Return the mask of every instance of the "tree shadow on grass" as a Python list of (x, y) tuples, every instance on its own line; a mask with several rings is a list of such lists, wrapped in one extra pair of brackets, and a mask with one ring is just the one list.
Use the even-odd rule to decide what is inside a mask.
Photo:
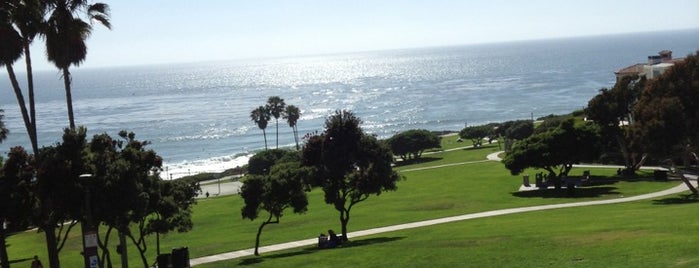
[(33, 259), (34, 258), (21, 258), (23, 259), (8, 260), (9, 264), (14, 264), (18, 263), (27, 262)]
[(699, 202), (699, 197), (696, 196), (692, 194), (683, 194), (683, 195), (672, 197), (668, 197), (666, 198), (653, 200), (653, 201), (655, 205), (671, 205), (686, 204), (695, 203)]
[(564, 188), (560, 189), (555, 189), (535, 190), (527, 191), (513, 192), (512, 195), (516, 197), (529, 198), (588, 198), (599, 197), (609, 195), (617, 195), (621, 194), (615, 190), (619, 189), (615, 187), (608, 187), (604, 187), (576, 188), (572, 190)]
[(485, 144), (478, 147), (472, 146), (464, 148), (461, 150), (468, 151), (477, 150), (490, 149), (494, 148), (493, 144)]
[(403, 161), (399, 161), (395, 162), (395, 166), (397, 167), (409, 165), (423, 163), (427, 163), (441, 160), (444, 158), (438, 157), (420, 157), (422, 158), (414, 159), (410, 159)]
[(337, 248), (331, 249), (320, 249), (316, 247), (309, 247), (291, 251), (268, 255), (259, 256), (255, 256), (241, 260), (237, 266), (245, 266), (258, 264), (263, 262), (267, 259), (274, 259), (298, 256), (303, 255), (311, 254), (321, 250), (340, 250), (343, 248), (347, 248), (372, 245), (383, 243), (391, 242), (403, 239), (406, 237), (379, 237), (377, 238), (371, 238), (359, 240), (354, 240), (345, 243), (341, 246)]
[(396, 241), (404, 239), (406, 237), (379, 237), (375, 238), (371, 238), (359, 240), (353, 240), (342, 245), (343, 248), (359, 247), (364, 246), (372, 245), (376, 244), (385, 243)]

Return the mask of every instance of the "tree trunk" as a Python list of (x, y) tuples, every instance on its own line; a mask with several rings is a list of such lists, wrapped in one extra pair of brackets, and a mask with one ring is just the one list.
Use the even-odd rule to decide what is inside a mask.
[(350, 218), (349, 211), (350, 210), (344, 210), (344, 209), (340, 211), (340, 217), (341, 227), (342, 237), (342, 241), (348, 241), (347, 230), (347, 226)]
[(276, 149), (278, 149), (278, 119), (275, 118), (276, 126)]
[(259, 250), (258, 252), (259, 247), (260, 237), (261, 237), (261, 233), (265, 225), (272, 223), (278, 223), (279, 221), (278, 217), (276, 221), (272, 221), (273, 214), (272, 216), (271, 212), (270, 215), (267, 221), (263, 222), (258, 229), (257, 235), (256, 236), (256, 240), (254, 254), (255, 256), (259, 256)]
[(72, 101), (71, 84), (71, 79), (69, 70), (66, 66), (66, 68), (63, 68), (63, 74), (64, 84), (66, 97), (67, 111), (68, 109), (69, 125), (70, 129), (73, 130), (75, 129), (75, 123), (73, 109)]
[(29, 113), (31, 125), (30, 140), (34, 154), (34, 155), (38, 155), (38, 139), (36, 127), (36, 118), (35, 101), (32, 64), (30, 49), (30, 42), (26, 39), (24, 43), (25, 61), (27, 76), (27, 81), (29, 104)]
[(98, 246), (101, 248), (102, 252), (102, 256), (100, 259), (100, 265), (101, 267), (105, 267), (105, 262), (107, 266), (109, 268), (113, 268), (111, 260), (110, 252), (108, 248), (109, 242), (109, 237), (113, 229), (110, 225), (105, 233), (105, 238), (103, 242), (100, 238), (98, 241)]
[(147, 249), (144, 244), (144, 247), (140, 244), (142, 240), (143, 236), (143, 231), (140, 227), (139, 229), (140, 235), (140, 239), (137, 241), (131, 232), (125, 235), (130, 238), (132, 242), (137, 248), (139, 251), (142, 262), (144, 266), (144, 267), (148, 267), (147, 259), (146, 258), (145, 253)]
[(694, 196), (699, 196), (699, 192), (691, 183), (684, 175), (682, 172), (679, 172), (680, 177), (682, 181), (686, 184), (689, 189), (690, 189)]
[(9, 257), (7, 251), (6, 237), (5, 230), (4, 226), (2, 226), (4, 220), (0, 220), (0, 264), (2, 264), (1, 268), (8, 268), (10, 267), (9, 262)]
[(265, 150), (266, 150), (268, 149), (266, 135), (266, 131), (263, 129), (262, 128), (263, 134), (265, 145)]
[(20, 87), (13, 69), (12, 65), (6, 63), (6, 68), (13, 88), (16, 96), (22, 117), (32, 145), (32, 149), (35, 155), (38, 155), (38, 148), (36, 144), (36, 138), (34, 129), (33, 125), (33, 121), (31, 121), (30, 116), (27, 110), (26, 105), (21, 88)]
[(122, 268), (128, 268), (128, 257), (127, 250), (125, 233), (121, 231), (119, 231), (119, 239), (121, 250), (121, 254), (120, 252), (121, 258), (121, 264)]
[(48, 253), (49, 265), (50, 268), (60, 268), (60, 262), (58, 253), (57, 242), (55, 231), (55, 224), (44, 224), (43, 229), (45, 234)]
[(299, 145), (298, 136), (298, 131), (296, 126), (295, 124), (292, 128), (293, 133), (296, 146), (297, 151), (298, 150), (300, 149)]

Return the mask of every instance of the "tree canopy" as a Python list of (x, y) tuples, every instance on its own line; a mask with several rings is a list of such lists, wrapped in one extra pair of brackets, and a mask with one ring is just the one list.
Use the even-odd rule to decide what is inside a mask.
[(467, 127), (463, 129), (459, 132), (460, 137), (466, 139), (470, 139), (472, 142), (474, 147), (478, 147), (482, 146), (483, 140), (487, 137), (493, 134), (493, 127), (489, 125), (482, 125), (480, 126), (473, 126)]
[(265, 147), (266, 150), (267, 148), (266, 129), (268, 125), (268, 123), (271, 118), (269, 111), (265, 106), (260, 106), (257, 108), (252, 110), (250, 116), (251, 120), (262, 130), (264, 139)]
[(248, 161), (248, 165), (247, 170), (248, 174), (261, 175), (265, 175), (269, 174), (272, 166), (279, 160), (289, 153), (289, 150), (279, 149), (272, 149), (259, 152), (252, 156)]
[[(77, 129), (64, 129), (62, 141), (53, 146), (43, 147), (37, 159), (37, 170), (36, 174), (37, 182), (36, 194), (38, 205), (36, 220), (37, 225), (45, 233), (49, 258), (50, 267), (59, 267), (60, 263), (58, 255), (68, 237), (68, 233), (78, 220), (83, 219), (83, 203), (86, 184), (81, 183), (80, 175), (86, 173), (86, 161), (84, 151), (87, 145), (85, 128), (81, 127)], [(68, 222), (69, 226), (65, 226)]]
[(3, 268), (9, 267), (9, 257), (7, 251), (6, 237), (10, 233), (23, 230), (32, 224), (32, 215), (35, 205), (35, 200), (33, 192), (33, 183), (32, 183), (34, 167), (32, 165), (33, 157), (26, 152), (23, 147), (12, 147), (5, 162), (0, 157), (0, 262)]
[(695, 54), (688, 56), (683, 62), (679, 62), (655, 79), (648, 81), (634, 109), (636, 119), (633, 126), (642, 140), (642, 146), (650, 153), (659, 158), (671, 158), (675, 156), (686, 156), (690, 152), (696, 152), (699, 148), (699, 51)]
[(574, 126), (573, 120), (568, 120), (563, 122), (557, 127), (531, 136), (514, 144), (511, 152), (507, 154), (503, 160), (504, 165), (514, 175), (519, 174), (528, 168), (540, 168), (549, 172), (550, 177), (555, 179), (556, 187), (560, 189), (560, 179), (568, 174), (573, 164), (593, 160), (599, 153), (599, 138), (596, 131), (592, 125), (587, 125), (579, 127)]
[(332, 205), (340, 213), (340, 217), (343, 239), (347, 240), (347, 225), (350, 219), (350, 213), (353, 206), (367, 199), (372, 195), (379, 195), (385, 191), (396, 190), (396, 182), (401, 178), (392, 168), (393, 156), (389, 148), (373, 136), (364, 134), (359, 125), (361, 121), (351, 111), (336, 111), (333, 115), (327, 118), (325, 124), (325, 130), (322, 134), (311, 136), (303, 150), (303, 164), (313, 168), (312, 178), (314, 186), (319, 186), (323, 189), (325, 202)]
[[(159, 177), (159, 170), (162, 164), (162, 159), (152, 150), (145, 149), (149, 142), (137, 140), (133, 132), (121, 131), (118, 138), (114, 139), (107, 134), (95, 135), (90, 143), (88, 156), (91, 172), (94, 181), (93, 190), (100, 194), (93, 198), (94, 218), (108, 227), (100, 246), (103, 252), (102, 262), (108, 262), (110, 266), (108, 239), (112, 229), (118, 230), (123, 248), (124, 236), (129, 237), (139, 251), (143, 264), (147, 265), (145, 253), (147, 248), (145, 236), (154, 233), (166, 233), (173, 230), (183, 232), (192, 228), (191, 215), (191, 206), (195, 203), (195, 199), (198, 189), (197, 183), (188, 183), (184, 181), (162, 181)], [(120, 202), (113, 202), (113, 200), (123, 200)], [(130, 230), (135, 227), (135, 231)]]
[[(242, 217), (252, 220), (256, 219), (261, 211), (269, 212), (266, 220), (261, 223), (257, 233), (254, 254), (259, 255), (258, 251), (261, 233), (264, 227), (268, 224), (277, 224), (287, 208), (292, 208), (294, 213), (302, 214), (307, 210), (308, 200), (305, 192), (306, 188), (305, 180), (308, 175), (305, 168), (301, 167), (299, 156), (297, 152), (278, 150), (265, 151), (255, 155), (265, 154), (258, 158), (270, 159), (274, 158), (268, 169), (261, 169), (265, 172), (259, 173), (249, 173), (246, 177), (242, 186), (240, 195), (244, 200), (245, 204), (241, 211)], [(250, 159), (250, 166), (256, 166), (252, 163), (254, 157)], [(271, 154), (272, 151), (280, 152), (280, 154)]]
[(534, 128), (533, 122), (530, 120), (515, 120), (513, 121), (508, 121), (495, 125), (493, 129), (493, 135), (504, 138), (505, 147), (505, 151), (509, 153), (511, 146), (514, 141), (521, 140), (526, 138), (533, 134)]
[(440, 137), (436, 134), (427, 130), (421, 129), (416, 129), (412, 130), (408, 130), (397, 134), (388, 139), (387, 142), (392, 150), (393, 154), (400, 156), (403, 160), (407, 160), (411, 158), (417, 159), (420, 158), (424, 150), (434, 148), (441, 148)]
[(285, 110), (286, 105), (283, 99), (278, 96), (272, 96), (268, 98), (266, 106), (267, 110), (271, 116), (275, 118), (276, 130), (276, 145), (275, 149), (279, 147), (279, 135), (278, 120), (283, 114)]
[(632, 112), (635, 104), (645, 83), (645, 78), (640, 78), (636, 76), (627, 76), (617, 82), (612, 89), (601, 89), (599, 94), (592, 98), (588, 103), (585, 113), (589, 119), (599, 126), (602, 135), (609, 138), (604, 140), (606, 151), (616, 150), (620, 153), (627, 171), (632, 172), (638, 168), (642, 158), (640, 150), (634, 141), (636, 137), (633, 132), (633, 128), (629, 127), (635, 117)]

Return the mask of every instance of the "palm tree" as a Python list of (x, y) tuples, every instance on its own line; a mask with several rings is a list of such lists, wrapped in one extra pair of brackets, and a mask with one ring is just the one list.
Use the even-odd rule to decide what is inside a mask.
[(270, 114), (275, 118), (276, 126), (276, 148), (278, 148), (278, 120), (284, 110), (285, 106), (284, 100), (278, 96), (273, 96), (268, 98), (267, 105), (267, 110), (268, 108)]
[(107, 4), (102, 3), (88, 4), (86, 0), (48, 0), (51, 9), (51, 13), (47, 21), (47, 26), (45, 35), (46, 39), (46, 49), (49, 61), (54, 63), (55, 66), (63, 72), (64, 85), (66, 93), (66, 98), (70, 128), (75, 130), (75, 126), (72, 103), (71, 86), (71, 78), (69, 68), (73, 65), (78, 66), (85, 60), (87, 53), (87, 48), (85, 42), (91, 33), (92, 29), (91, 23), (86, 23), (77, 13), (80, 11), (85, 11), (90, 22), (94, 21), (98, 21), (106, 27), (112, 29), (109, 21), (109, 9)]
[(30, 140), (34, 154), (38, 155), (38, 147), (36, 125), (36, 114), (32, 64), (30, 46), (36, 36), (42, 33), (43, 27), (45, 23), (44, 17), (46, 13), (47, 7), (46, 1), (36, 0), (25, 0), (19, 1), (13, 14), (13, 19), (14, 23), (19, 30), (22, 37), (22, 43), (25, 56), (25, 63), (27, 79), (27, 86), (29, 105), (29, 123), (24, 122), (28, 129), (31, 128), (29, 132)]
[(265, 144), (265, 150), (267, 150), (266, 130), (265, 132), (265, 130), (267, 126), (270, 119), (270, 114), (268, 110), (265, 106), (259, 106), (259, 107), (253, 110), (252, 111), (250, 116), (252, 121), (254, 121), (262, 131), (263, 133)]
[(290, 106), (286, 106), (286, 108), (283, 114), (283, 118), (286, 119), (289, 125), (292, 129), (294, 138), (296, 145), (296, 149), (299, 150), (298, 133), (297, 126), (297, 122), (300, 117), (300, 112), (299, 108), (293, 105), (288, 105)]
[(20, 104), (20, 111), (31, 140), (32, 134), (33, 133), (30, 124), (30, 117), (25, 105), (24, 98), (14, 71), (13, 65), (22, 55), (22, 37), (15, 29), (12, 24), (12, 13), (14, 5), (10, 2), (3, 2), (0, 7), (0, 66), (5, 66), (12, 86), (16, 94), (18, 101)]
[[(34, 155), (38, 155), (38, 147), (36, 129), (36, 124), (33, 77), (30, 48), (30, 46), (36, 36), (41, 33), (46, 7), (45, 1), (35, 0), (11, 0), (3, 3), (0, 9), (4, 11), (2, 15), (3, 24), (2, 29), (1, 45), (3, 52), (3, 60), (0, 65), (6, 65), (13, 89), (14, 89), (33, 151)], [(6, 57), (6, 53), (15, 54), (15, 56), (20, 56), (23, 51), (25, 56), (29, 105), (29, 111), (27, 112), (26, 104), (24, 100), (24, 96), (18, 82), (12, 66), (18, 58)], [(20, 31), (16, 33), (15, 28)], [(20, 49), (17, 51), (18, 44)]]

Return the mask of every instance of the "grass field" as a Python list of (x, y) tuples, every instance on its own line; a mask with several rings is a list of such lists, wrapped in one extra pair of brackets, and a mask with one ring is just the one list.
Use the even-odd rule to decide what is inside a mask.
[[(658, 252), (671, 252), (675, 263), (696, 267), (699, 255), (681, 252), (698, 253), (699, 222), (695, 216), (699, 210), (696, 203), (661, 205), (649, 200), (630, 204), (601, 206), (520, 214), (441, 225), (353, 239), (350, 247), (332, 250), (299, 249), (252, 258), (212, 264), (203, 267), (227, 267), (240, 264), (259, 264), (265, 266), (334, 266), (326, 260), (336, 260), (342, 264), (381, 267), (389, 265), (410, 266), (447, 265), (528, 267), (537, 266), (599, 266), (599, 261), (615, 251), (602, 249), (612, 247), (626, 251), (615, 260), (622, 265), (624, 258), (643, 258), (656, 252), (648, 249), (657, 247), (643, 244), (646, 236), (664, 248)], [(370, 198), (353, 209), (349, 226), (350, 231), (497, 209), (614, 198), (642, 194), (672, 187), (679, 182), (659, 182), (647, 180), (610, 180), (608, 184), (578, 190), (575, 197), (547, 192), (517, 193), (521, 180), (521, 176), (513, 176), (498, 162), (481, 162), (487, 154), (497, 151), (497, 144), (491, 144), (478, 149), (465, 149), (428, 155), (425, 162), (396, 167), (406, 179), (398, 183), (398, 190)], [(161, 250), (167, 252), (174, 247), (187, 246), (192, 258), (253, 247), (259, 221), (243, 220), (240, 215), (243, 200), (236, 195), (199, 200), (194, 210), (194, 229), (188, 233), (161, 235)], [(279, 224), (266, 226), (261, 239), (261, 245), (311, 238), (328, 229), (339, 229), (338, 213), (329, 205), (324, 204), (321, 190), (310, 191), (308, 213), (301, 215), (286, 213)], [(46, 262), (44, 236), (33, 231), (10, 237), (8, 252), (17, 267), (28, 265), (27, 259), (37, 254)], [(79, 229), (74, 229), (66, 249), (60, 253), (63, 267), (81, 267)], [(592, 174), (600, 178), (613, 177), (616, 171), (612, 169), (591, 169)], [(134, 248), (129, 248), (129, 261), (132, 267), (141, 265)], [(155, 261), (155, 238), (151, 237), (148, 260)], [(436, 166), (455, 163), (463, 164), (439, 168), (411, 171), (418, 167)], [(118, 255), (112, 250), (114, 264), (119, 266)], [(578, 175), (583, 171), (574, 169), (571, 174)], [(655, 262), (649, 264), (663, 264), (667, 262)]]
[(340, 263), (342, 267), (598, 267), (699, 267), (699, 223), (695, 216), (699, 211), (697, 203), (675, 203), (673, 197), (637, 202), (623, 204), (564, 209), (519, 214), (452, 223), (388, 233), (355, 239), (348, 247), (329, 250), (319, 250), (313, 247), (302, 248), (204, 265), (199, 267), (230, 267), (254, 264), (258, 267), (333, 267)]

